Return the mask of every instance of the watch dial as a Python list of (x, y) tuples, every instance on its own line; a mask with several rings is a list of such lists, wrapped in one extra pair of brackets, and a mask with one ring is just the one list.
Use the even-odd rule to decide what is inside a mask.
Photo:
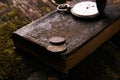
[(96, 4), (96, 2), (89, 1), (85, 1), (83, 2), (82, 2), (75, 4), (73, 8), (71, 9), (71, 13), (76, 16), (79, 17), (86, 18), (90, 18), (98, 16), (99, 14)]

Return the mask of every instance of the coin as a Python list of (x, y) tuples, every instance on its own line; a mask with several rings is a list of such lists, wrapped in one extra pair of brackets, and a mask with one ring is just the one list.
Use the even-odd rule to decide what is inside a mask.
[(65, 38), (63, 37), (53, 37), (49, 39), (49, 42), (53, 44), (61, 44), (65, 42)]
[(54, 53), (58, 53), (63, 52), (67, 50), (66, 44), (58, 45), (53, 45), (51, 44), (47, 46), (47, 50)]

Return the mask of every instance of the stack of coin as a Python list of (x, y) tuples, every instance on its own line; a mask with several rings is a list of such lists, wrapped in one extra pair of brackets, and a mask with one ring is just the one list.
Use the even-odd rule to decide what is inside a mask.
[(47, 46), (47, 50), (51, 52), (58, 53), (66, 51), (67, 49), (65, 42), (65, 38), (63, 37), (53, 37), (49, 39), (49, 41), (50, 45)]

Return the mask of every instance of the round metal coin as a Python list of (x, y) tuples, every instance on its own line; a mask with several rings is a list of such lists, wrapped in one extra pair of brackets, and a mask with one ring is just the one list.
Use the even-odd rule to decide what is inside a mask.
[(47, 50), (54, 53), (58, 53), (63, 52), (67, 50), (66, 44), (62, 44), (64, 45), (49, 45), (47, 46)]
[(49, 39), (49, 42), (53, 44), (61, 44), (65, 42), (65, 38), (61, 37), (53, 37)]

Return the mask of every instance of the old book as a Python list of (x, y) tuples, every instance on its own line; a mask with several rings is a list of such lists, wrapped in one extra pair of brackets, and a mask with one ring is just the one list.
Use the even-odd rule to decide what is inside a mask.
[[(107, 6), (105, 11), (104, 16), (99, 16), (91, 19), (84, 19), (73, 16), (71, 13), (63, 13), (56, 11), (56, 10), (35, 21), (19, 29), (13, 33), (13, 40), (16, 47), (22, 51), (25, 51), (27, 55), (31, 54), (39, 60), (45, 64), (55, 69), (66, 73), (72, 68), (79, 63), (94, 51), (101, 45), (106, 41), (111, 38), (114, 34), (120, 30), (120, 7), (116, 7), (114, 3), (113, 5), (111, 5)], [(65, 42), (61, 44), (65, 44), (67, 49), (61, 52), (52, 52), (46, 48), (51, 44), (48, 40), (52, 37), (57, 37), (63, 37), (65, 40)], [(56, 47), (58, 45), (57, 43)]]

